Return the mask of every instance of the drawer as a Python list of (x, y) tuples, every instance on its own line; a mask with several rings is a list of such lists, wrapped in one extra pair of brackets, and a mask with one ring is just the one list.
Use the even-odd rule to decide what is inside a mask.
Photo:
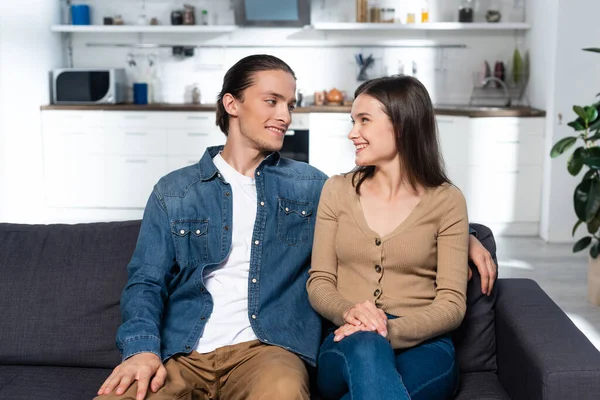
[(106, 207), (119, 208), (144, 208), (155, 184), (157, 183), (159, 179), (168, 173), (166, 157), (140, 157), (108, 156), (106, 159)]
[(105, 111), (104, 122), (105, 126), (113, 128), (113, 127), (122, 128), (157, 128), (162, 127), (166, 128), (169, 126), (171, 113), (158, 111), (154, 112), (148, 111), (149, 112), (137, 111)]
[(517, 170), (500, 172), (483, 169), (469, 169), (468, 183), (463, 191), (467, 200), (467, 205), (470, 221), (482, 223), (529, 222), (538, 222), (540, 218), (542, 175), (542, 167), (536, 166), (520, 166)]
[(468, 150), (468, 164), (471, 166), (492, 166), (498, 171), (510, 171), (524, 165), (541, 166), (545, 155), (544, 150), (543, 136), (531, 135), (509, 131), (506, 135), (490, 134), (483, 132), (473, 132), (469, 135)]
[(166, 156), (167, 152), (167, 131), (164, 129), (155, 129), (144, 127), (138, 127), (120, 128), (115, 127), (107, 129), (105, 136), (105, 142), (106, 154), (111, 155), (132, 155), (149, 156), (162, 155)]
[(201, 155), (196, 158), (192, 156), (169, 156), (167, 162), (167, 168), (169, 172), (177, 170), (188, 166), (193, 165), (198, 163), (201, 157)]
[(79, 127), (81, 128), (65, 127), (54, 127), (52, 128), (44, 127), (43, 132), (43, 141), (45, 154), (62, 154), (66, 155), (75, 154), (103, 154), (105, 150), (105, 139), (103, 130), (99, 128)]
[(202, 128), (214, 128), (220, 132), (220, 130), (216, 124), (216, 112), (173, 112), (170, 118), (170, 123), (173, 128), (191, 129)]
[(51, 128), (66, 128), (70, 130), (74, 130), (83, 129), (89, 127), (100, 127), (103, 123), (103, 111), (82, 111), (60, 110), (48, 110), (41, 112), (42, 116), (42, 124), (44, 129)]
[(201, 157), (207, 147), (224, 144), (226, 139), (225, 135), (219, 130), (212, 127), (203, 128), (201, 127), (191, 127), (188, 129), (171, 129), (168, 134), (168, 155), (171, 156), (191, 155)]
[(507, 137), (518, 135), (523, 135), (544, 136), (545, 126), (545, 118), (529, 118), (507, 117), (505, 118), (473, 118), (471, 122), (471, 128), (473, 132), (478, 132), (488, 134), (495, 134)]

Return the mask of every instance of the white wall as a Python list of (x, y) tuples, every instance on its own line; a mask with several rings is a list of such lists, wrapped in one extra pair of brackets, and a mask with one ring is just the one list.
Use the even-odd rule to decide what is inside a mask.
[(49, 34), (49, 25), (59, 22), (59, 1), (55, 0), (0, 1), (0, 221), (13, 222), (39, 222), (44, 212), (42, 160), (39, 105), (48, 104), (48, 70), (61, 65), (62, 55), (59, 36)]
[[(539, 85), (545, 85), (547, 117), (546, 154), (548, 154), (552, 144), (564, 137), (575, 133), (566, 124), (575, 118), (572, 108), (573, 104), (582, 105), (589, 105), (595, 100), (594, 95), (600, 91), (600, 55), (583, 52), (582, 47), (600, 47), (600, 26), (597, 22), (597, 17), (600, 13), (600, 2), (593, 0), (533, 0), (536, 4), (535, 11), (547, 18), (545, 23), (535, 25), (532, 34), (532, 48), (538, 48), (540, 52), (535, 60), (538, 64), (535, 68), (536, 73), (540, 73)], [(545, 240), (553, 242), (572, 242), (571, 230), (576, 220), (572, 202), (573, 192), (580, 178), (571, 176), (566, 170), (567, 155), (551, 160), (546, 158), (542, 217), (540, 234)], [(581, 228), (576, 237), (583, 235), (586, 228)], [(536, 93), (536, 101), (542, 101), (543, 97)], [(542, 88), (536, 87), (541, 92)]]

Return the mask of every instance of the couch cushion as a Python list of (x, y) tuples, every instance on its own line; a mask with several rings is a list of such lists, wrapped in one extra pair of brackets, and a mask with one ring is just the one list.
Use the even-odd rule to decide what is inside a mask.
[(80, 367), (113, 367), (120, 362), (120, 355), (115, 344), (116, 331), (121, 322), (120, 307), (120, 297), (127, 280), (126, 268), (134, 249), (140, 225), (140, 221), (69, 225), (34, 225), (0, 224), (0, 331), (0, 364), (43, 365)]
[(510, 400), (510, 398), (502, 386), (496, 373), (492, 372), (478, 372), (472, 373), (461, 374), (459, 390), (455, 400)]
[[(481, 293), (481, 278), (475, 265), (469, 263), (474, 275), (467, 285), (467, 310), (462, 325), (453, 333), (453, 339), (456, 349), (456, 355), (461, 372), (496, 371), (496, 347), (494, 318), (495, 314), (494, 309), (497, 288), (495, 284), (490, 297)], [(477, 237), (492, 256), (497, 266), (495, 239), (490, 229), (480, 224), (470, 224), (477, 232)]]
[(113, 370), (109, 369), (57, 367), (9, 366), (0, 366), (0, 400), (35, 400), (44, 399), (77, 400), (94, 398), (100, 386)]

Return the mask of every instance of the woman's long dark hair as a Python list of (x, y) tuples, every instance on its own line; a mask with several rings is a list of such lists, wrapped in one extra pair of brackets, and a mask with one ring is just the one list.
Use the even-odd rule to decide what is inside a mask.
[[(409, 76), (399, 75), (395, 76), (378, 78), (362, 83), (355, 91), (355, 98), (362, 94), (373, 97), (381, 103), (384, 111), (391, 120), (395, 136), (396, 149), (399, 153), (405, 177), (414, 190), (417, 190), (417, 184), (427, 187), (436, 187), (450, 182), (444, 170), (444, 165), (438, 143), (435, 114), (431, 100), (425, 86), (418, 80)], [(353, 182), (357, 194), (360, 194), (360, 188), (363, 182), (374, 175), (375, 166), (360, 166), (353, 169)]]
[(239, 61), (228, 70), (224, 77), (222, 88), (217, 98), (216, 124), (227, 137), (229, 128), (229, 116), (224, 107), (222, 100), (225, 94), (229, 93), (239, 100), (243, 101), (243, 91), (254, 84), (254, 73), (261, 71), (279, 70), (290, 73), (296, 79), (294, 71), (282, 60), (274, 56), (263, 54), (258, 54), (245, 57)]

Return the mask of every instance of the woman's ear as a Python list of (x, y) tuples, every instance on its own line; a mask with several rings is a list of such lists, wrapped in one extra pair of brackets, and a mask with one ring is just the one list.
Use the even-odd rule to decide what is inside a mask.
[(235, 97), (229, 93), (227, 93), (223, 96), (222, 101), (223, 105), (226, 112), (231, 116), (238, 117), (237, 101)]

